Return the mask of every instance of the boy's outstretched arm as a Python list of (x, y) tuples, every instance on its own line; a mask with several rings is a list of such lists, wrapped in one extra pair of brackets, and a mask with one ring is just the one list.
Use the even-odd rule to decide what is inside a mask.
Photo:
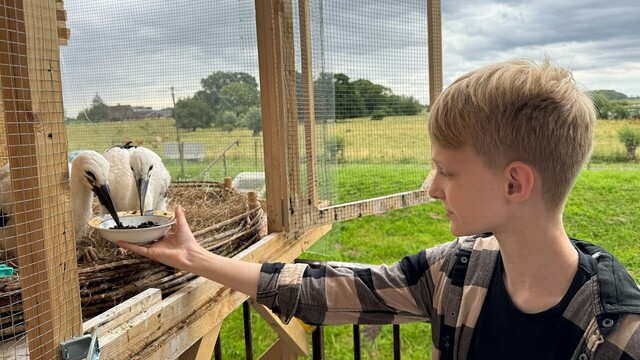
[(185, 219), (182, 207), (178, 205), (175, 210), (176, 222), (175, 231), (166, 235), (159, 240), (149, 245), (141, 246), (121, 241), (117, 241), (119, 246), (136, 254), (141, 255), (175, 268), (190, 272), (242, 292), (252, 297), (256, 297), (257, 285), (262, 264), (242, 261), (221, 256), (212, 253), (201, 247), (197, 242)]

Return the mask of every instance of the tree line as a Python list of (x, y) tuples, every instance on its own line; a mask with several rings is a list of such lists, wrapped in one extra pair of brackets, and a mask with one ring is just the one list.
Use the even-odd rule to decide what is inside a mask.
[[(252, 75), (242, 72), (228, 72), (218, 71), (201, 80), (201, 89), (192, 96), (180, 99), (175, 104), (173, 115), (179, 128), (194, 131), (198, 128), (218, 128), (230, 131), (239, 127), (245, 127), (253, 131), (255, 137), (262, 131), (262, 123), (260, 107), (260, 94), (257, 81)], [(373, 120), (380, 120), (387, 116), (396, 115), (416, 115), (424, 108), (415, 98), (396, 95), (388, 88), (364, 79), (352, 81), (344, 74), (322, 73), (314, 82), (315, 113), (317, 121), (337, 121), (354, 118), (369, 117)], [(112, 115), (113, 107), (107, 106), (97, 93), (90, 107), (82, 110), (78, 115), (77, 120), (106, 121), (123, 120)], [(302, 91), (298, 91), (299, 120), (304, 121), (302, 106), (304, 102)], [(298, 90), (302, 89), (301, 74), (297, 73), (296, 80)]]
[(640, 102), (638, 97), (634, 98), (631, 98), (624, 94), (613, 90), (596, 90), (589, 93), (594, 103), (597, 113), (597, 118), (605, 120), (614, 119), (640, 119)]

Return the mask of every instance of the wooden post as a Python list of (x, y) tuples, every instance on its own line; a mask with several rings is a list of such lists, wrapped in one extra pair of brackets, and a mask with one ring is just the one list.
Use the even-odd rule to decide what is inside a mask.
[(440, 0), (427, 0), (427, 7), (428, 39), (429, 82), (430, 100), (430, 106), (432, 105), (443, 89), (442, 64), (442, 46), (441, 23), (441, 5)]
[(57, 17), (62, 15), (55, 1), (37, 1), (7, 0), (1, 5), (0, 30), (0, 72), (2, 109), (13, 187), (19, 267), (30, 359), (60, 359), (60, 342), (82, 333), (81, 312), (75, 246), (68, 194), (67, 144), (62, 104), (59, 52), (59, 33)]
[(230, 189), (234, 188), (233, 187), (232, 182), (232, 178), (230, 177), (225, 177), (224, 180), (224, 184), (225, 188)]
[(300, 38), (301, 64), (301, 77), (303, 93), (307, 98), (303, 100), (302, 107), (304, 116), (305, 136), (307, 196), (308, 201), (305, 202), (305, 206), (311, 206), (305, 210), (310, 211), (318, 206), (317, 181), (315, 138), (315, 113), (314, 106), (315, 104), (312, 59), (311, 42), (311, 29), (309, 9), (309, 0), (300, 0), (298, 4), (299, 8)]
[(285, 125), (286, 97), (284, 82), (284, 75), (280, 33), (281, 33), (278, 6), (281, 0), (255, 0), (260, 82), (260, 93), (263, 124), (264, 146), (265, 183), (267, 195), (268, 233), (289, 232), (289, 203), (290, 193), (287, 174), (287, 146), (288, 142)]

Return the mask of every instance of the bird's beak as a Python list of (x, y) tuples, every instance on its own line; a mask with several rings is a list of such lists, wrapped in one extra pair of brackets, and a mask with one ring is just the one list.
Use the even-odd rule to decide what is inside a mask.
[(149, 178), (145, 176), (142, 176), (137, 179), (136, 183), (139, 197), (140, 207), (140, 214), (144, 216), (144, 205), (148, 188), (149, 180)]
[(11, 218), (11, 215), (8, 213), (4, 213), (4, 211), (0, 210), (0, 227), (3, 227), (7, 225)]
[(122, 228), (123, 226), (119, 219), (117, 212), (111, 198), (110, 190), (109, 186), (106, 184), (101, 186), (93, 186), (92, 190), (97, 196), (99, 201), (108, 211), (110, 213), (118, 228)]

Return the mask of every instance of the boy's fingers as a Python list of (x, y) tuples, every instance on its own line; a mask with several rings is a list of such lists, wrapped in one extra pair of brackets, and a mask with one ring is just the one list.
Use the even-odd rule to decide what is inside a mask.
[(117, 241), (117, 245), (120, 247), (130, 251), (139, 255), (146, 256), (147, 251), (149, 250), (145, 247), (144, 247), (129, 243), (119, 240), (121, 241)]
[(182, 209), (181, 205), (177, 205), (175, 209), (175, 211), (176, 225), (177, 229), (186, 228), (188, 227), (184, 213)]

